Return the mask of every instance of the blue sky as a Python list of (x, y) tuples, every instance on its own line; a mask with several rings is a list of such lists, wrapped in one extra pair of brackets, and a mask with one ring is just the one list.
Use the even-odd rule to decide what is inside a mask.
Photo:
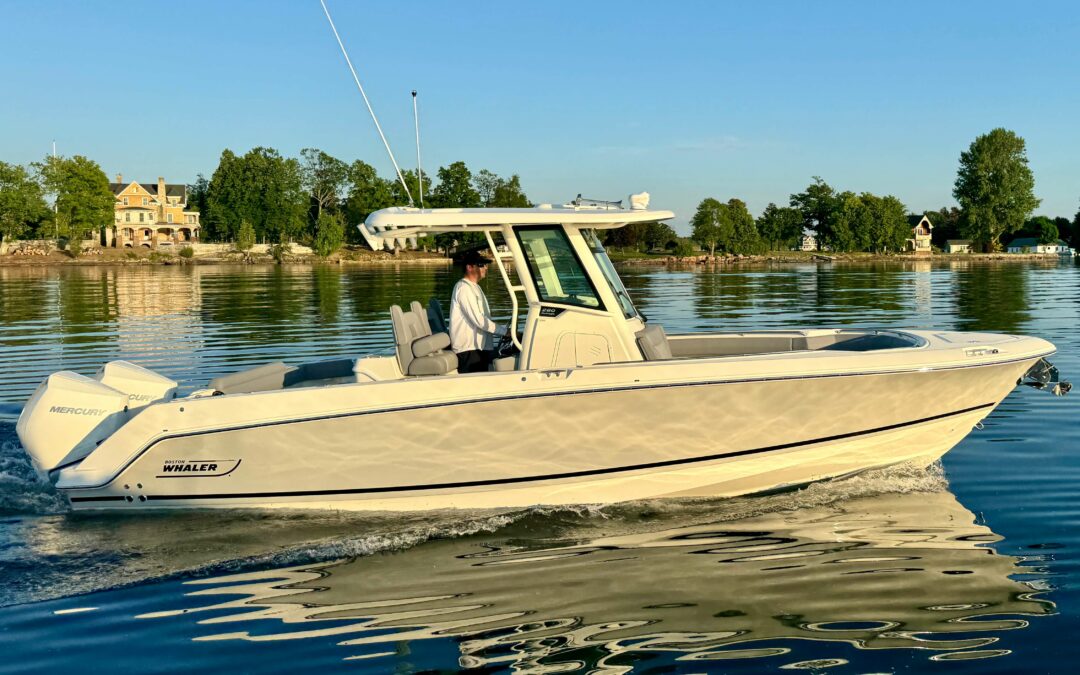
[[(615, 199), (643, 189), (652, 192), (654, 206), (674, 209), (684, 224), (702, 197), (743, 198), (756, 214), (770, 201), (783, 203), (818, 174), (837, 188), (895, 194), (913, 211), (950, 204), (959, 153), (979, 134), (1004, 125), (1026, 138), (1042, 214), (1072, 216), (1080, 205), (1080, 8), (1067, 2), (1024, 5), (992, 2), (707, 2), (379, 3), (327, 0), (400, 162), (407, 168), (415, 164), (409, 91), (419, 89), (426, 169), (458, 160), (502, 174), (518, 173), (532, 200), (562, 202), (577, 195)], [(25, 164), (46, 154), (54, 138), (61, 154), (86, 154), (112, 175), (186, 182), (213, 171), (223, 147), (240, 152), (261, 144), (295, 156), (302, 147), (317, 146), (345, 160), (363, 158), (389, 177), (392, 171), (316, 0), (281, 2), (0, 2), (0, 160)]]

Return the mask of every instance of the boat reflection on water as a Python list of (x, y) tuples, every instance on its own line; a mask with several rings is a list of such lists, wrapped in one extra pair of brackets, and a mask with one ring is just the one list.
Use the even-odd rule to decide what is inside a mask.
[(1024, 582), (1012, 577), (1036, 572), (987, 545), (1001, 540), (946, 490), (929, 493), (887, 494), (703, 525), (715, 503), (688, 503), (677, 507), (625, 506), (604, 518), (561, 518), (557, 537), (536, 540), (531, 532), (510, 532), (498, 540), (474, 538), (433, 541), (404, 552), (189, 581), (184, 608), (144, 614), (142, 620), (182, 616), (200, 622), (197, 641), (281, 641), (330, 638), (344, 660), (365, 659), (381, 671), (406, 664), (433, 639), (455, 643), (458, 661), (440, 667), (501, 668), (522, 672), (626, 672), (639, 663), (683, 662), (681, 668), (716, 660), (766, 659), (769, 666), (825, 666), (846, 663), (857, 650), (920, 649), (933, 660), (985, 658), (1010, 654), (1001, 643), (1004, 632), (1027, 627), (1028, 618), (1055, 613), (1053, 603), (1039, 596), (1044, 581)]

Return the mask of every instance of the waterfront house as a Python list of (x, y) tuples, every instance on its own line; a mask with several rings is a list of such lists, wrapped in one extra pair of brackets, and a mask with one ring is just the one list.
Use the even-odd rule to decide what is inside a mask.
[(162, 176), (155, 183), (125, 182), (119, 173), (110, 187), (116, 198), (114, 206), (114, 223), (112, 228), (106, 228), (105, 245), (117, 247), (140, 247), (153, 248), (174, 246), (197, 242), (200, 236), (199, 212), (187, 210), (187, 190), (185, 184), (167, 184)]
[(817, 251), (817, 241), (814, 235), (804, 233), (799, 244), (798, 250), (805, 251)]
[(1031, 254), (1052, 254), (1070, 256), (1074, 255), (1074, 250), (1069, 247), (1067, 243), (1059, 239), (1053, 243), (1041, 243), (1035, 238), (1017, 238), (1008, 244), (1007, 249), (1008, 253), (1013, 253), (1020, 254), (1024, 253)]
[(946, 244), (946, 253), (972, 253), (971, 244), (972, 244), (971, 240), (948, 240)]
[(929, 219), (925, 215), (920, 218), (914, 216), (908, 219), (912, 226), (913, 237), (905, 242), (907, 250), (913, 252), (917, 255), (928, 255), (932, 253), (931, 242), (932, 231), (933, 227)]

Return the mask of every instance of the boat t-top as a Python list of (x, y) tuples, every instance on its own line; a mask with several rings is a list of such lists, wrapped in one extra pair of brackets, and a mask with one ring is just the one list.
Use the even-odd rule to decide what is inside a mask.
[(601, 244), (605, 229), (672, 219), (671, 211), (649, 209), (645, 195), (634, 195), (629, 204), (576, 201), (532, 208), (428, 209), (397, 207), (373, 212), (359, 228), (376, 250), (432, 233), (483, 233), (511, 300), (508, 336), (516, 348), (483, 373), (458, 373), (439, 302), (419, 297), (390, 308), (396, 353), (300, 364), (270, 363), (213, 379), (203, 388), (180, 397), (176, 382), (128, 361), (107, 362), (93, 377), (66, 371), (50, 375), (30, 398), (17, 424), (17, 434), (34, 464), (77, 509), (122, 509), (273, 507), (373, 510), (514, 507), (692, 496), (729, 496), (779, 489), (900, 463), (930, 464), (952, 447), (995, 408), (1026, 374), (1038, 385), (1066, 391), (1045, 359), (1056, 348), (1036, 337), (931, 330), (805, 329), (670, 334), (638, 311)]

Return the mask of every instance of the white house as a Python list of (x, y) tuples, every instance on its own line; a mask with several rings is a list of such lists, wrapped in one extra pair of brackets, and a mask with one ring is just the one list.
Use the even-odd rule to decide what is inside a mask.
[(946, 253), (971, 253), (971, 240), (948, 240), (946, 244)]
[(1075, 253), (1073, 249), (1069, 247), (1067, 243), (1059, 239), (1054, 243), (1039, 243), (1038, 239), (1034, 238), (1018, 238), (1009, 243), (1007, 249), (1009, 253), (1050, 254), (1054, 254), (1068, 256), (1073, 256)]
[(802, 251), (816, 251), (818, 248), (816, 238), (811, 234), (804, 233), (801, 239), (798, 249)]

